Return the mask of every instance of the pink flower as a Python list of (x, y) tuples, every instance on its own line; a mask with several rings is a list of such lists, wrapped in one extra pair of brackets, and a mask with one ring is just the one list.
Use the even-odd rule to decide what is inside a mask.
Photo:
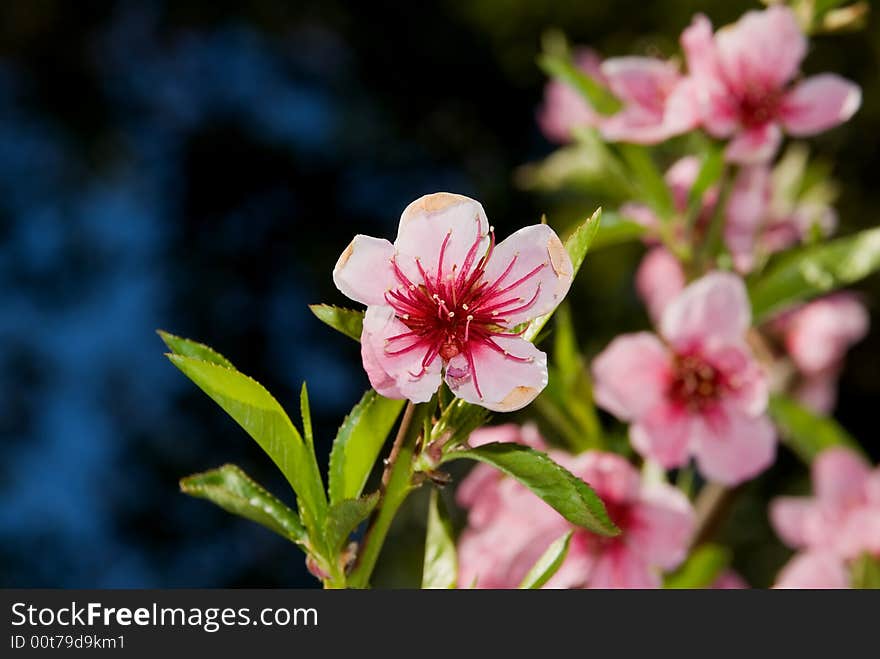
[(783, 250), (803, 240), (815, 226), (825, 235), (831, 234), (837, 223), (836, 213), (829, 205), (812, 201), (798, 201), (786, 197), (786, 191), (774, 178), (774, 174), (767, 165), (754, 165), (740, 170), (734, 183), (726, 210), (724, 238), (737, 270), (742, 273), (749, 273), (755, 265), (756, 256), (766, 256)]
[[(694, 524), (693, 512), (687, 498), (678, 490), (666, 484), (643, 484), (637, 471), (621, 456), (592, 450), (577, 457), (551, 450), (551, 456), (594, 487), (623, 533), (615, 538), (600, 537), (582, 529), (576, 529), (565, 562), (546, 586), (552, 588), (651, 588), (660, 586), (660, 571), (674, 568), (684, 559)], [(488, 482), (481, 464), (463, 481), (458, 493), (458, 503), (469, 509), (468, 524), (459, 541), (459, 582), (463, 588), (473, 584), (481, 588), (515, 588), (551, 542), (572, 528), (565, 519), (522, 485), (495, 472), (494, 480)]]
[(733, 485), (757, 474), (773, 462), (776, 444), (774, 428), (767, 417), (768, 385), (766, 376), (754, 358), (745, 340), (750, 323), (750, 309), (743, 282), (731, 273), (713, 272), (686, 287), (663, 311), (660, 321), (661, 338), (646, 332), (623, 335), (614, 340), (594, 361), (595, 402), (622, 420), (632, 423), (629, 436), (636, 451), (668, 468), (684, 465), (693, 454), (702, 473), (713, 481)]
[(649, 316), (655, 324), (659, 322), (663, 312), (670, 302), (676, 298), (685, 287), (686, 283), (685, 273), (678, 259), (664, 247), (657, 246), (649, 250), (640, 263), (636, 273), (636, 290), (648, 309)]
[(350, 298), (367, 305), (361, 339), (363, 364), (373, 387), (383, 396), (427, 402), (439, 387), (443, 376), (456, 396), (496, 411), (513, 411), (530, 403), (547, 384), (546, 356), (513, 328), (553, 310), (567, 293), (573, 276), (573, 265), (561, 241), (548, 225), (527, 226), (497, 245), (481, 204), (464, 196), (438, 192), (416, 200), (403, 211), (395, 243), (358, 234), (337, 261), (333, 274), (335, 285)]
[(836, 401), (837, 381), (842, 370), (846, 352), (866, 335), (869, 327), (869, 316), (863, 304), (855, 294), (843, 292), (821, 298), (784, 313), (772, 321), (769, 330), (780, 337), (789, 356), (800, 374), (800, 378), (795, 384), (795, 397), (809, 407), (821, 413), (827, 413), (832, 410)]
[(619, 141), (643, 144), (655, 144), (692, 129), (697, 125), (699, 116), (697, 104), (690, 81), (681, 75), (676, 63), (655, 58), (631, 56), (607, 59), (603, 62), (600, 69), (608, 87), (622, 104), (622, 108), (614, 114), (602, 119), (600, 126), (601, 133), (608, 141)]
[[(597, 126), (601, 117), (580, 93), (567, 84), (554, 79), (549, 81), (545, 87), (544, 102), (538, 114), (538, 124), (547, 138), (558, 143), (566, 143), (571, 141), (573, 130), (579, 127)], [(597, 53), (590, 49), (579, 49), (575, 55), (576, 67), (599, 82), (605, 82), (600, 70), (601, 60)]]
[(713, 589), (748, 589), (749, 587), (748, 583), (736, 572), (730, 569), (725, 569), (718, 577), (711, 587)]
[(861, 93), (858, 86), (834, 74), (823, 74), (811, 77), (792, 85), (807, 50), (807, 41), (790, 9), (783, 6), (774, 6), (762, 11), (749, 11), (734, 24), (718, 30), (713, 36), (711, 22), (703, 15), (696, 16), (681, 38), (703, 125), (715, 137), (732, 139), (725, 154), (731, 162), (752, 163), (772, 159), (781, 141), (783, 128), (792, 136), (804, 136), (818, 133), (848, 120), (861, 105)]
[(813, 462), (811, 470), (815, 497), (779, 497), (770, 504), (770, 519), (777, 533), (786, 544), (801, 551), (783, 570), (777, 583), (781, 587), (846, 587), (848, 580), (847, 562), (865, 553), (880, 558), (880, 468), (873, 469), (859, 456), (849, 449), (840, 446), (824, 450)]

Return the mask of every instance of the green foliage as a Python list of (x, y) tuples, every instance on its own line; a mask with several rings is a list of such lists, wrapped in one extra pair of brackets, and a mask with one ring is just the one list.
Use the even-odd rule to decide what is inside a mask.
[(307, 446), (281, 406), (261, 384), (234, 369), (220, 364), (178, 354), (167, 354), (169, 360), (186, 375), (245, 429), (277, 465), (296, 493), (298, 498), (301, 516), (312, 537), (323, 519), (327, 506), (322, 483), (313, 451)]
[(856, 559), (851, 568), (851, 583), (853, 588), (860, 589), (880, 589), (880, 558), (874, 557), (866, 553)]
[(785, 396), (777, 395), (771, 397), (769, 407), (770, 414), (779, 429), (782, 441), (808, 465), (818, 454), (829, 447), (843, 445), (860, 452), (859, 444), (834, 419), (818, 415)]
[(353, 531), (364, 521), (369, 517), (379, 500), (379, 493), (375, 492), (369, 495), (355, 499), (345, 499), (330, 505), (328, 510), (324, 527), (325, 546), (332, 557), (338, 554)]
[(579, 68), (573, 60), (564, 36), (557, 32), (551, 32), (546, 34), (543, 41), (544, 51), (538, 58), (538, 64), (547, 75), (554, 78), (578, 91), (597, 112), (608, 115), (617, 112), (621, 107), (620, 101), (603, 85)]
[(310, 407), (309, 402), (307, 387), (305, 382), (303, 382), (300, 395), (300, 409), (303, 426), (303, 432), (306, 442), (314, 453), (314, 441)]
[(718, 145), (713, 144), (708, 147), (703, 156), (698, 174), (689, 192), (688, 199), (688, 213), (689, 223), (693, 225), (702, 206), (704, 196), (707, 190), (718, 182), (724, 170), (724, 164), (723, 149)]
[(371, 471), (381, 450), (403, 407), (405, 401), (387, 399), (372, 390), (368, 390), (343, 422), (334, 441), (330, 457), (328, 484), (329, 494), (331, 503), (356, 498), (361, 494)]
[(429, 442), (441, 440), (444, 448), (448, 449), (465, 441), (473, 431), (487, 423), (490, 417), (490, 413), (486, 408), (468, 403), (461, 399), (456, 398), (445, 405), (442, 412), (428, 434)]
[(596, 250), (642, 239), (646, 231), (646, 227), (638, 223), (616, 213), (604, 212), (601, 225), (594, 238), (591, 249)]
[(730, 562), (730, 552), (724, 547), (714, 544), (704, 544), (694, 550), (682, 565), (674, 572), (666, 576), (664, 580), (664, 588), (673, 589), (691, 589), (710, 588)]
[(566, 558), (574, 531), (569, 531), (554, 541), (530, 569), (519, 586), (520, 589), (538, 589), (548, 582), (561, 566)]
[(755, 322), (765, 320), (775, 312), (793, 304), (834, 290), (857, 281), (880, 269), (880, 228), (874, 228), (846, 237), (792, 251), (781, 258), (766, 273), (750, 283), (749, 290)]
[(471, 459), (486, 463), (514, 478), (546, 502), (570, 522), (598, 534), (609, 536), (617, 535), (620, 531), (609, 518), (603, 502), (588, 485), (555, 462), (546, 454), (518, 444), (508, 443), (491, 443), (476, 448), (451, 451), (443, 456), (443, 462), (459, 459)]
[(639, 192), (640, 199), (649, 205), (662, 220), (667, 220), (673, 215), (675, 211), (672, 193), (663, 176), (652, 159), (650, 151), (644, 146), (622, 143), (618, 148), (624, 160), (628, 165)]
[(258, 523), (291, 541), (304, 547), (308, 545), (308, 536), (297, 514), (250, 478), (237, 465), (227, 464), (218, 468), (186, 477), (180, 480), (181, 491), (189, 495), (210, 501), (227, 511)]
[(438, 490), (434, 488), (431, 493), (428, 513), (422, 581), (422, 589), (452, 589), (456, 588), (458, 570), (457, 555), (452, 525)]
[[(564, 245), (573, 265), (572, 279), (574, 279), (581, 267), (601, 223), (602, 209), (598, 208), (591, 216), (582, 222), (568, 238)], [(529, 341), (534, 341), (542, 329), (553, 315), (553, 311), (533, 320), (522, 337)]]
[(235, 368), (230, 361), (208, 346), (197, 342), (174, 335), (162, 330), (158, 330), (157, 333), (170, 350), (175, 354), (191, 357), (230, 368)]
[(317, 318), (329, 326), (347, 336), (359, 342), (361, 337), (363, 326), (364, 311), (348, 309), (327, 304), (314, 304), (309, 306), (310, 309)]

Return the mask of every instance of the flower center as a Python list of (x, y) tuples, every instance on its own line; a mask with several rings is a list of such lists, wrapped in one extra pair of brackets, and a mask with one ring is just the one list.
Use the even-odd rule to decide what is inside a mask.
[(719, 370), (701, 357), (693, 355), (676, 356), (674, 364), (674, 375), (669, 387), (668, 394), (672, 400), (695, 412), (702, 412), (714, 404), (721, 395), (723, 384), (723, 379)]
[[(385, 299), (408, 331), (386, 339), (385, 354), (396, 355), (418, 350), (424, 351), (420, 372), (410, 374), (419, 378), (438, 356), (445, 364), (461, 354), (467, 362), (467, 371), (456, 372), (455, 376), (472, 377), (478, 396), (482, 397), (474, 366), (474, 350), (482, 346), (503, 354), (506, 359), (529, 363), (533, 358), (522, 358), (511, 354), (497, 342), (497, 338), (519, 337), (525, 330), (511, 331), (509, 317), (527, 310), (535, 304), (540, 291), (540, 284), (527, 300), (516, 291), (549, 264), (543, 263), (516, 280), (511, 274), (519, 256), (514, 255), (500, 275), (492, 281), (486, 277), (486, 269), (493, 254), (495, 245), (494, 230), (490, 227), (489, 233), (477, 236), (462, 263), (445, 264), (447, 252), (452, 236), (452, 229), (447, 233), (441, 246), (436, 272), (427, 272), (420, 258), (414, 258), (419, 276), (411, 280), (398, 265), (396, 256), (390, 260), (399, 286), (386, 292)], [(487, 237), (490, 243), (481, 257), (478, 252)]]
[(739, 98), (739, 118), (743, 127), (750, 128), (761, 126), (771, 121), (777, 116), (782, 95), (776, 91), (769, 91), (761, 89), (749, 89)]

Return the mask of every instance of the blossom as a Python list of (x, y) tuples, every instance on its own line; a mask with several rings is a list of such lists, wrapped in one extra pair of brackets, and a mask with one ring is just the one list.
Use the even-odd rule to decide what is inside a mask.
[(546, 355), (525, 339), (516, 327), (555, 309), (569, 289), (573, 274), (573, 266), (562, 242), (547, 224), (524, 227), (497, 245), (481, 204), (467, 197), (446, 193), (424, 195), (404, 209), (395, 243), (358, 234), (337, 261), (333, 274), (334, 283), (348, 297), (367, 306), (361, 338), (363, 365), (375, 390), (384, 396), (426, 403), (436, 391), (443, 377), (456, 396), (495, 411), (513, 411), (530, 403), (547, 384)]
[(606, 140), (650, 144), (655, 144), (690, 130), (697, 125), (699, 116), (691, 82), (681, 74), (676, 63), (652, 57), (630, 56), (606, 59), (599, 68), (610, 90), (622, 104), (622, 108), (615, 113), (602, 119), (599, 125), (600, 131)]
[(730, 273), (713, 272), (690, 284), (663, 310), (659, 325), (661, 338), (645, 331), (617, 337), (593, 362), (595, 402), (630, 425), (631, 444), (640, 454), (668, 468), (684, 465), (693, 454), (702, 473), (710, 479), (725, 484), (734, 484), (756, 475), (773, 461), (776, 446), (775, 431), (766, 414), (769, 390), (766, 376), (745, 341), (750, 322), (750, 309), (742, 279)]
[(766, 165), (760, 164), (742, 168), (738, 173), (731, 191), (726, 211), (724, 234), (725, 242), (732, 256), (735, 267), (740, 273), (748, 273), (754, 267), (756, 256), (766, 256), (783, 250), (805, 239), (815, 227), (824, 235), (829, 235), (836, 228), (837, 220), (835, 212), (827, 203), (809, 199), (799, 200), (791, 198), (790, 187), (780, 180), (780, 170), (772, 170)]
[[(542, 131), (548, 139), (558, 143), (565, 143), (571, 140), (573, 130), (579, 127), (597, 126), (601, 118), (579, 91), (558, 80), (552, 79), (545, 85), (544, 102), (538, 114), (538, 122)], [(601, 59), (595, 51), (588, 49), (579, 49), (574, 56), (575, 64), (581, 71), (600, 82), (604, 79), (600, 70)]]
[[(675, 568), (685, 557), (694, 526), (693, 510), (687, 498), (678, 490), (666, 484), (642, 482), (638, 472), (622, 456), (598, 451), (589, 451), (577, 456), (550, 450), (551, 457), (590, 484), (604, 501), (609, 514), (621, 530), (621, 534), (612, 538), (601, 537), (581, 528), (575, 528), (548, 505), (522, 485), (485, 465), (478, 465), (461, 484), (457, 494), (458, 502), (468, 510), (468, 525), (458, 542), (459, 582), (464, 588), (471, 585), (482, 588), (516, 588), (550, 543), (569, 530), (574, 530), (566, 560), (547, 584), (551, 588), (650, 588), (660, 586), (660, 571)], [(533, 428), (508, 425), (497, 429), (481, 429), (472, 434), (470, 441), (473, 445), (503, 439), (528, 443), (536, 448), (544, 448), (544, 443)]]
[(807, 41), (791, 9), (783, 6), (773, 6), (763, 11), (749, 11), (734, 24), (722, 28), (713, 35), (710, 21), (703, 15), (697, 15), (681, 36), (681, 40), (702, 123), (708, 132), (717, 138), (732, 138), (725, 151), (728, 160), (739, 163), (753, 163), (772, 159), (782, 139), (782, 128), (792, 136), (805, 136), (818, 133), (848, 120), (861, 105), (861, 91), (857, 85), (834, 74), (820, 74), (792, 84), (807, 50)]
[(770, 519), (777, 533), (786, 544), (800, 551), (781, 573), (777, 581), (778, 587), (846, 587), (849, 581), (847, 563), (865, 553), (880, 558), (880, 468), (873, 468), (852, 450), (842, 447), (825, 449), (814, 461), (812, 467), (814, 497), (779, 497), (770, 504)]
[(795, 384), (795, 397), (809, 407), (821, 413), (826, 413), (832, 410), (836, 401), (837, 382), (843, 367), (846, 352), (867, 334), (869, 326), (869, 317), (864, 305), (854, 293), (840, 292), (813, 301), (783, 313), (770, 323), (768, 330), (779, 337), (787, 354), (800, 375)]
[(653, 322), (658, 323), (662, 315), (663, 311), (671, 301), (675, 299), (686, 286), (686, 276), (679, 260), (663, 246), (657, 246), (650, 249), (642, 259), (637, 269), (635, 281), (637, 293), (646, 305), (649, 315)]

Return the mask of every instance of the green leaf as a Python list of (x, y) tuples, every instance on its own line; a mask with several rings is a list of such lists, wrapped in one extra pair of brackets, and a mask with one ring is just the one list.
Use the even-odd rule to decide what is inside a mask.
[(303, 423), (303, 433), (306, 441), (313, 453), (314, 451), (314, 441), (309, 400), (306, 383), (304, 381), (301, 388), (300, 401), (300, 406), (301, 416)]
[(296, 493), (299, 501), (300, 513), (307, 528), (311, 531), (315, 530), (324, 516), (326, 505), (321, 478), (313, 455), (281, 406), (261, 384), (232, 368), (186, 356), (169, 354), (167, 358), (243, 427), (277, 465)]
[(556, 54), (544, 53), (538, 56), (538, 65), (547, 75), (560, 81), (578, 91), (590, 104), (600, 114), (610, 115), (618, 111), (622, 106), (621, 102), (605, 87), (589, 75), (577, 67), (568, 54)]
[(705, 544), (695, 549), (683, 564), (674, 572), (666, 576), (664, 583), (664, 588), (671, 589), (698, 589), (711, 587), (730, 562), (730, 552), (724, 547), (713, 544)]
[(770, 398), (769, 409), (770, 415), (778, 427), (782, 441), (808, 465), (818, 454), (829, 447), (843, 445), (861, 452), (857, 442), (832, 418), (818, 415), (787, 397), (779, 395), (775, 395)]
[(876, 558), (866, 553), (859, 557), (853, 564), (851, 570), (851, 579), (852, 587), (856, 589), (880, 589), (880, 558)]
[(711, 144), (705, 154), (697, 176), (688, 194), (688, 201), (689, 217), (695, 220), (702, 206), (704, 195), (711, 186), (717, 183), (721, 176), (724, 168), (724, 161), (723, 150), (719, 145)]
[(339, 553), (353, 531), (364, 521), (369, 517), (379, 500), (379, 493), (375, 492), (369, 495), (355, 499), (345, 499), (331, 505), (328, 510), (324, 530), (325, 543), (331, 556)]
[(308, 306), (314, 315), (321, 321), (345, 335), (359, 342), (362, 333), (363, 325), (364, 311), (344, 308), (326, 304), (314, 304)]
[(191, 357), (230, 368), (235, 368), (230, 361), (208, 346), (194, 341), (177, 336), (161, 330), (156, 331), (169, 349), (175, 354), (183, 356)]
[(567, 556), (573, 531), (569, 531), (554, 541), (530, 569), (519, 586), (520, 589), (540, 589), (558, 571)]
[(428, 515), (422, 578), (422, 589), (456, 589), (458, 568), (456, 548), (451, 522), (438, 490), (434, 488), (431, 493)]
[(308, 547), (308, 537), (305, 529), (296, 513), (251, 479), (237, 465), (227, 464), (218, 468), (186, 477), (180, 480), (181, 491), (189, 495), (210, 501), (227, 511), (258, 523), (291, 541), (304, 547)]
[(567, 302), (563, 302), (557, 309), (554, 337), (553, 361), (564, 383), (567, 387), (571, 386), (582, 366), (573, 324), (570, 308)]
[(329, 471), (329, 493), (331, 503), (357, 498), (361, 493), (377, 458), (403, 407), (405, 401), (388, 399), (381, 396), (372, 390), (368, 390), (344, 420), (335, 438), (330, 458)]
[(455, 398), (444, 407), (442, 413), (430, 432), (430, 441), (435, 441), (444, 438), (443, 445), (445, 449), (449, 449), (465, 441), (473, 431), (487, 423), (491, 415), (487, 409), (480, 406), (471, 404), (459, 398)]
[[(572, 278), (573, 280), (581, 267), (601, 223), (602, 209), (598, 208), (593, 215), (580, 224), (564, 243), (564, 245), (573, 265)], [(554, 311), (533, 320), (522, 337), (529, 341), (533, 341), (552, 316)]]
[(443, 462), (464, 458), (481, 461), (494, 467), (517, 480), (555, 509), (570, 522), (598, 534), (609, 536), (617, 535), (620, 531), (609, 518), (603, 502), (591, 487), (556, 463), (546, 454), (518, 444), (510, 443), (490, 443), (476, 448), (452, 451), (443, 456)]
[(752, 283), (749, 290), (755, 322), (763, 321), (774, 312), (801, 301), (830, 292), (845, 285), (853, 283), (880, 269), (880, 228), (873, 228), (853, 235), (794, 251), (783, 257), (764, 275)]
[(648, 149), (641, 145), (621, 143), (618, 147), (623, 158), (627, 163), (640, 192), (640, 196), (658, 215), (663, 220), (669, 219), (675, 211), (672, 193), (662, 174), (654, 162)]
[(602, 218), (602, 222), (594, 238), (591, 249), (595, 250), (630, 242), (640, 240), (646, 232), (645, 226), (616, 213), (604, 212)]

